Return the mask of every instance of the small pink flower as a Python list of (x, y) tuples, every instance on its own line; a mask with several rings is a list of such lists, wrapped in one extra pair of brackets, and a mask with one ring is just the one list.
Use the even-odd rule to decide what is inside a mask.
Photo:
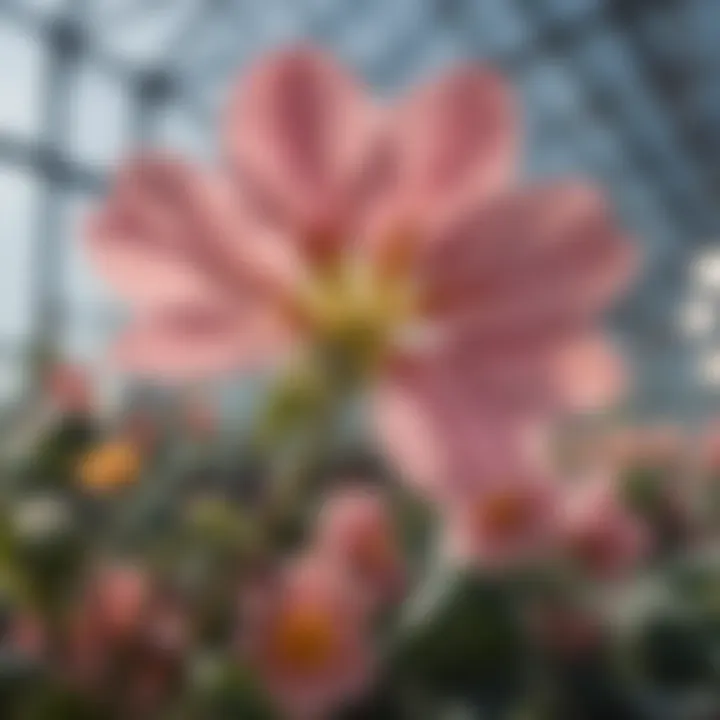
[(60, 670), (70, 682), (89, 692), (102, 692), (109, 682), (122, 689), (117, 700), (126, 711), (153, 708), (178, 680), (189, 637), (187, 621), (183, 606), (174, 598), (161, 594), (148, 575), (139, 568), (131, 565), (101, 567), (90, 580), (71, 620), (64, 650), (64, 662)]
[(64, 413), (86, 413), (92, 409), (94, 402), (93, 391), (88, 371), (80, 366), (67, 363), (62, 363), (52, 367), (45, 379), (45, 389), (52, 404), (60, 411)]
[(356, 698), (366, 689), (370, 679), (370, 654), (367, 645), (368, 631), (363, 603), (359, 601), (353, 584), (332, 564), (318, 558), (304, 559), (293, 562), (281, 575), (260, 604), (255, 587), (252, 602), (240, 604), (243, 612), (241, 647), (278, 706), (287, 717), (297, 720), (322, 720), (344, 703)]
[(317, 50), (303, 47), (280, 52), (257, 64), (233, 93), (223, 130), (227, 174), (207, 172), (166, 157), (143, 157), (124, 166), (106, 203), (89, 224), (89, 251), (98, 269), (135, 310), (135, 322), (120, 341), (117, 354), (127, 367), (143, 373), (183, 377), (226, 371), (272, 360), (292, 347), (314, 345), (327, 349), (377, 388), (376, 419), (382, 440), (403, 468), (432, 467), (434, 480), (455, 476), (453, 462), (467, 437), (476, 437), (477, 426), (499, 425), (492, 433), (513, 433), (519, 417), (606, 402), (622, 388), (622, 374), (614, 352), (597, 332), (597, 320), (631, 278), (635, 254), (597, 191), (571, 180), (522, 188), (514, 184), (519, 142), (513, 102), (502, 79), (478, 66), (466, 65), (414, 92), (394, 108), (379, 110), (347, 72)]
[(129, 565), (102, 568), (90, 586), (85, 599), (86, 603), (84, 611), (86, 618), (95, 620), (95, 631), (112, 640), (120, 641), (133, 635), (142, 625), (151, 597), (151, 586), (148, 577), (138, 568)]
[(649, 532), (645, 525), (624, 506), (616, 483), (608, 477), (602, 476), (584, 481), (578, 486), (570, 489), (562, 517), (564, 543), (570, 558), (587, 572), (600, 578), (615, 578), (633, 569), (649, 549), (650, 541)]
[(558, 489), (556, 482), (532, 472), (480, 480), (451, 499), (446, 506), (445, 530), (447, 551), (456, 560), (489, 569), (497, 569), (538, 559), (549, 550), (556, 535)]
[(321, 511), (316, 532), (316, 552), (348, 570), (351, 577), (358, 581), (360, 589), (367, 594), (372, 607), (401, 599), (405, 588), (405, 575), (399, 542), (387, 501), (380, 492), (361, 486), (336, 490), (325, 502)]
[(151, 596), (150, 581), (139, 568), (129, 565), (108, 565), (98, 569), (90, 576), (69, 620), (63, 667), (59, 668), (72, 682), (88, 688), (99, 687), (111, 670), (116, 654), (132, 646), (143, 628)]

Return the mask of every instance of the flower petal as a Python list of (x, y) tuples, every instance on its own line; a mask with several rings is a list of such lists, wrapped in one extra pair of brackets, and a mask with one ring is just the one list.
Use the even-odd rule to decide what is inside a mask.
[(505, 329), (515, 324), (529, 325), (566, 323), (571, 319), (584, 320), (603, 310), (626, 285), (636, 266), (634, 247), (615, 230), (605, 206), (597, 194), (581, 186), (571, 184), (513, 194), (474, 212), (440, 231), (426, 253), (423, 263), (428, 308), (439, 317), (464, 318), (475, 333)]
[(198, 306), (193, 308), (176, 309), (164, 313), (141, 318), (122, 335), (114, 350), (113, 359), (128, 372), (174, 380), (189, 379), (259, 364), (273, 358), (290, 340), (283, 328), (265, 316), (249, 313), (244, 317), (224, 310)]
[(478, 202), (507, 186), (513, 172), (517, 151), (517, 135), (511, 98), (502, 79), (487, 69), (474, 65), (467, 65), (415, 92), (399, 109), (395, 119), (394, 136), (398, 151), (399, 183), (403, 191), (403, 199), (412, 211), (421, 213), (425, 219), (452, 210), (468, 201)]
[(315, 228), (326, 230), (346, 208), (347, 194), (358, 180), (375, 127), (375, 114), (365, 95), (346, 71), (318, 51), (304, 46), (280, 52), (261, 62), (237, 88), (229, 108), (225, 132), (226, 145), (230, 158), (244, 179), (269, 206), (304, 230)]
[(537, 461), (535, 429), (528, 414), (520, 414), (507, 406), (487, 404), (487, 397), (473, 391), (453, 369), (439, 364), (429, 366), (417, 366), (400, 376), (393, 377), (375, 396), (373, 414), (378, 441), (408, 480), (422, 491), (437, 500), (460, 492), (469, 485), (475, 485), (512, 467), (519, 469)]
[(267, 261), (263, 267), (247, 248), (248, 240), (255, 241), (261, 254), (267, 254), (263, 237), (249, 226), (249, 219), (235, 208), (226, 187), (215, 178), (198, 172), (178, 161), (161, 156), (145, 156), (128, 163), (119, 175), (112, 193), (105, 205), (90, 220), (87, 236), (88, 251), (94, 264), (116, 291), (137, 306), (153, 308), (198, 302), (220, 302), (267, 290), (263, 285), (271, 280)]
[(606, 339), (598, 335), (591, 335), (577, 340), (559, 349), (554, 359), (554, 384), (565, 405), (573, 409), (585, 411), (595, 410), (617, 401), (621, 396), (626, 387), (624, 367), (619, 356)]
[(598, 332), (581, 325), (555, 328), (540, 326), (534, 331), (517, 332), (513, 330), (474, 337), (467, 334), (452, 338), (414, 357), (414, 364), (424, 368), (421, 372), (462, 379), (463, 392), (484, 408), (484, 413), (503, 413), (516, 416), (538, 417), (571, 411), (596, 411), (617, 401), (625, 388), (625, 373), (619, 358), (607, 340)]

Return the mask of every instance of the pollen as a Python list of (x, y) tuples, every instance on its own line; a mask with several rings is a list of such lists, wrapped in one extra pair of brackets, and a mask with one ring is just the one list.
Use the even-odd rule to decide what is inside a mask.
[(339, 357), (356, 371), (363, 373), (374, 370), (391, 351), (397, 339), (414, 318), (417, 306), (415, 289), (408, 275), (396, 273), (388, 275), (372, 265), (353, 258), (344, 260), (331, 267), (325, 267), (304, 284), (296, 300), (296, 316), (316, 344)]

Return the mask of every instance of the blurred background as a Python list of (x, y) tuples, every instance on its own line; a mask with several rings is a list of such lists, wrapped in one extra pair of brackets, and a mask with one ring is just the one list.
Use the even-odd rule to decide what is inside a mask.
[(0, 393), (4, 410), (12, 411), (33, 388), (33, 356), (49, 352), (84, 361), (96, 361), (118, 321), (117, 311), (84, 260), (78, 234), (84, 212), (101, 192), (116, 163), (139, 143), (168, 148), (202, 160), (214, 157), (218, 117), (229, 82), (244, 66), (269, 49), (301, 38), (323, 44), (362, 74), (378, 93), (392, 95), (458, 59), (472, 57), (491, 62), (507, 74), (521, 96), (526, 132), (525, 169), (531, 176), (587, 175), (603, 184), (624, 221), (645, 249), (643, 277), (613, 318), (616, 331), (636, 375), (626, 413), (635, 416), (699, 420), (720, 410), (720, 191), (720, 3), (712, 0), (0, 0)]

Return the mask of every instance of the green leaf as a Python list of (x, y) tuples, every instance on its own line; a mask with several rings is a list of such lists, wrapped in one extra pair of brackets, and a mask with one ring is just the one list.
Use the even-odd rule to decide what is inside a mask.
[(270, 699), (258, 684), (256, 680), (248, 669), (225, 659), (211, 656), (199, 658), (193, 673), (193, 686), (190, 704), (198, 715), (190, 714), (204, 720), (223, 720), (236, 717), (245, 720), (280, 720)]
[(714, 672), (713, 665), (713, 634), (701, 619), (695, 615), (668, 612), (649, 620), (640, 632), (635, 652), (637, 663), (641, 677), (652, 684), (671, 689), (677, 689), (702, 686), (712, 682)]
[(421, 616), (416, 617), (410, 627), (406, 627), (393, 654), (393, 664), (401, 676), (411, 678), (414, 683), (446, 696), (503, 696), (516, 690), (524, 672), (524, 651), (522, 637), (508, 592), (500, 585), (471, 574), (460, 574), (449, 581), (450, 585), (434, 601)]
[(21, 706), (21, 712), (15, 716), (27, 720), (98, 720), (102, 720), (108, 717), (108, 709), (97, 706), (87, 697), (65, 686), (59, 685), (42, 685), (34, 688), (34, 692), (28, 694)]
[(651, 517), (662, 511), (666, 501), (668, 480), (667, 472), (655, 467), (644, 467), (640, 466), (629, 470), (623, 478), (623, 490), (626, 503), (633, 511), (646, 517)]
[(96, 431), (91, 419), (83, 415), (73, 415), (62, 418), (40, 441), (33, 455), (28, 460), (22, 473), (25, 484), (37, 488), (48, 489), (65, 487), (72, 483), (77, 463), (82, 453), (90, 447), (96, 438)]

